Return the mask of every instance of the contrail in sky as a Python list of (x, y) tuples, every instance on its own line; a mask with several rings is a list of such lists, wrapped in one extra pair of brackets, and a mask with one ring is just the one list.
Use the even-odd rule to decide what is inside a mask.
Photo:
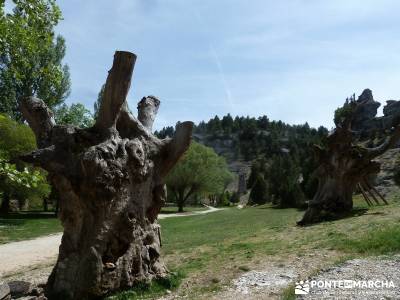
[(217, 66), (220, 77), (223, 84), (227, 99), (231, 110), (233, 110), (234, 106), (233, 104), (231, 91), (229, 86), (226, 80), (224, 72), (222, 66), (221, 62), (213, 44), (211, 42), (210, 45), (210, 49), (213, 56), (215, 60), (216, 66)]
[[(223, 85), (223, 86), (226, 96), (231, 112), (232, 114), (234, 111), (234, 104), (232, 96), (231, 90), (225, 76), (221, 62), (217, 52), (212, 42), (210, 40), (209, 42), (209, 46), (211, 53), (213, 57), (218, 70), (219, 76)], [(202, 17), (195, 7), (194, 9), (194, 13), (202, 29), (206, 27), (206, 23), (204, 22)]]

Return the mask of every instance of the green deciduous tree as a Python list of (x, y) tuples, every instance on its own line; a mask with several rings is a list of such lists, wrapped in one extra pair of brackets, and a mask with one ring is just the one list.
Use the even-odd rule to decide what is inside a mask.
[(103, 97), (105, 88), (105, 84), (103, 84), (98, 94), (98, 96), (95, 103), (94, 104), (94, 116), (96, 119)]
[(166, 182), (169, 190), (172, 194), (178, 206), (180, 212), (182, 211), (185, 204), (188, 199), (195, 194), (199, 194), (204, 196), (212, 194), (222, 194), (227, 184), (233, 178), (232, 175), (228, 169), (224, 158), (219, 156), (210, 148), (197, 143), (193, 142), (184, 156), (173, 169), (168, 176)]
[(15, 164), (11, 164), (0, 158), (0, 189), (3, 198), (0, 210), (1, 213), (7, 213), (9, 210), (11, 196), (22, 200), (20, 202), (20, 206), (28, 197), (32, 197), (34, 194), (40, 197), (46, 197), (50, 192), (50, 188), (46, 181), (44, 172), (37, 169), (35, 170), (24, 167), (22, 171), (18, 170)]
[(0, 5), (0, 112), (5, 113), (18, 120), (22, 117), (18, 111), (17, 102), (21, 97), (32, 96), (40, 97), (51, 108), (62, 103), (69, 93), (70, 89), (70, 83), (68, 66), (61, 63), (65, 53), (65, 40), (60, 36), (55, 35), (54, 28), (62, 17), (61, 12), (54, 0), (13, 0), (15, 6), (12, 13), (6, 14), (4, 10), (4, 0)]
[(13, 120), (9, 117), (5, 115), (0, 115), (0, 152), (2, 157), (9, 160), (17, 158), (17, 156), (31, 151), (36, 148), (36, 140), (32, 131), (28, 126), (18, 123)]
[(17, 161), (17, 164), (10, 163), (10, 160), (16, 160), (19, 155), (32, 151), (36, 148), (36, 140), (32, 131), (28, 126), (19, 123), (4, 115), (0, 115), (0, 192), (2, 195), (2, 200), (1, 211), (4, 213), (8, 211), (10, 198), (14, 197), (22, 203), (27, 199), (35, 197), (46, 197), (50, 191), (50, 187), (46, 181), (46, 173), (40, 169), (35, 169)]
[(55, 112), (55, 119), (57, 124), (64, 125), (72, 125), (83, 128), (91, 127), (94, 123), (94, 119), (92, 114), (84, 105), (80, 103), (76, 103), (69, 106), (65, 104), (61, 105)]

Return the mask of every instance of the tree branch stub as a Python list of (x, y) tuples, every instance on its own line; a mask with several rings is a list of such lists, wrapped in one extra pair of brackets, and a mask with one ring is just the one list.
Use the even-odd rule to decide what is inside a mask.
[(126, 98), (130, 87), (132, 75), (136, 59), (136, 55), (129, 52), (117, 51), (114, 56), (113, 66), (109, 72), (106, 82), (103, 96), (95, 126), (101, 130), (106, 130), (115, 127), (121, 108), (126, 101)]

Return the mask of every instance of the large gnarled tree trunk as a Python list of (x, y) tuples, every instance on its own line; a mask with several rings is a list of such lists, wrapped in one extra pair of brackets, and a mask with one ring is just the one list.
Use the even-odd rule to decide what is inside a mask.
[(50, 180), (60, 194), (60, 218), (64, 227), (64, 232), (57, 262), (48, 280), (46, 293), (52, 299), (80, 299), (101, 296), (115, 290), (133, 286), (137, 283), (165, 276), (167, 271), (160, 257), (160, 229), (157, 223), (157, 216), (166, 198), (164, 178), (188, 147), (191, 140), (192, 122), (181, 123), (176, 129), (176, 135), (171, 139), (160, 140), (151, 133), (151, 128), (160, 103), (158, 99), (152, 96), (142, 99), (138, 106), (138, 120), (129, 112), (126, 99), (136, 58), (134, 54), (127, 52), (115, 52), (113, 66), (108, 75), (103, 98), (96, 123), (92, 128), (82, 129), (70, 126), (59, 126), (55, 124), (52, 113), (41, 100), (33, 98), (24, 99), (21, 103), (22, 113), (36, 134), (39, 150), (23, 157), (24, 161), (36, 164), (48, 171)]
[(351, 125), (353, 118), (357, 115), (357, 111), (362, 109), (362, 102), (353, 100), (349, 103), (345, 104), (349, 112), (328, 137), (326, 148), (315, 146), (315, 151), (319, 164), (319, 168), (315, 171), (319, 181), (318, 189), (313, 199), (309, 202), (309, 206), (301, 221), (297, 222), (300, 226), (321, 221), (337, 218), (351, 212), (353, 205), (352, 197), (358, 183), (361, 182), (370, 176), (376, 174), (380, 171), (380, 164), (372, 159), (382, 154), (390, 148), (394, 146), (400, 137), (400, 126), (396, 127), (387, 139), (379, 146), (375, 148), (367, 148), (360, 145), (356, 144), (356, 132), (351, 130)]

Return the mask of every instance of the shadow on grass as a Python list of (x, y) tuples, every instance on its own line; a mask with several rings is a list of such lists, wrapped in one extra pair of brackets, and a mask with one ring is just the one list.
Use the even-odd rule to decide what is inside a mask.
[(20, 226), (25, 224), (26, 220), (39, 219), (52, 219), (56, 218), (55, 214), (52, 212), (39, 212), (35, 211), (33, 212), (28, 211), (24, 212), (12, 213), (4, 214), (0, 214), (0, 226)]
[(361, 216), (367, 213), (370, 210), (367, 208), (354, 208), (352, 211), (341, 216), (343, 217), (339, 218), (342, 219), (348, 218)]
[(29, 211), (25, 211), (23, 212), (3, 214), (0, 214), (0, 220), (7, 220), (11, 219), (15, 220), (34, 219), (47, 219), (56, 218), (54, 212), (47, 212)]
[(169, 291), (177, 289), (181, 283), (182, 280), (185, 276), (185, 274), (181, 272), (177, 272), (175, 273), (170, 273), (168, 277), (156, 279), (151, 282), (147, 283), (137, 283), (132, 289), (118, 292), (105, 298), (107, 300), (125, 300), (148, 299), (155, 299), (160, 297), (164, 295)]
[(289, 207), (283, 206), (283, 207), (278, 205), (274, 205), (271, 203), (270, 203), (266, 205), (254, 206), (254, 208), (261, 209), (274, 209), (278, 210), (291, 209), (296, 209), (298, 211), (305, 211), (307, 208), (307, 206), (295, 207)]
[(364, 215), (370, 210), (367, 208), (354, 208), (352, 211), (344, 213), (334, 215), (330, 214), (329, 215), (321, 216), (320, 220), (313, 223), (307, 223), (303, 224), (297, 223), (297, 226), (304, 227), (314, 226), (325, 222), (331, 222), (339, 220), (346, 219), (363, 216)]
[(170, 214), (181, 214), (188, 213), (188, 211), (179, 212), (176, 210), (161, 210), (160, 213), (161, 214), (165, 215)]

